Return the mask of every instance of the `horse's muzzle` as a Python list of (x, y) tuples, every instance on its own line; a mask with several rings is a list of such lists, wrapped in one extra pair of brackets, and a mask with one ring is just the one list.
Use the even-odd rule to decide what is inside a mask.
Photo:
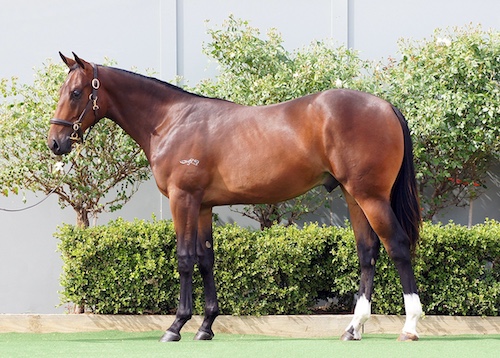
[(72, 149), (72, 145), (73, 141), (68, 137), (67, 137), (62, 140), (60, 140), (55, 137), (50, 137), (49, 135), (48, 141), (48, 145), (54, 154), (59, 155), (63, 155), (69, 153)]

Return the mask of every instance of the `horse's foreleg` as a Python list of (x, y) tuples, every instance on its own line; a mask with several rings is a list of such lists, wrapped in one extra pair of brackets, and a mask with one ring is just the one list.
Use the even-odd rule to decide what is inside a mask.
[(196, 255), (197, 224), (199, 211), (199, 207), (194, 199), (188, 196), (184, 196), (180, 198), (171, 198), (172, 213), (176, 232), (177, 245), (178, 270), (180, 277), (180, 289), (179, 304), (174, 322), (161, 338), (160, 342), (175, 341), (179, 341), (181, 338), (180, 331), (185, 324), (192, 316), (192, 308), (193, 304), (192, 297), (192, 278)]
[(178, 254), (178, 269), (180, 276), (180, 291), (179, 304), (174, 322), (171, 326), (165, 333), (160, 340), (161, 342), (178, 341), (181, 339), (180, 331), (185, 324), (192, 316), (192, 276), (194, 264), (194, 256), (181, 254)]
[(197, 252), (199, 268), (204, 283), (205, 305), (205, 314), (203, 322), (198, 332), (195, 337), (196, 340), (211, 340), (214, 335), (212, 329), (212, 325), (219, 313), (219, 308), (217, 300), (216, 290), (213, 271), (214, 257), (212, 230), (212, 208), (201, 210), (198, 225), (198, 229)]
[(355, 306), (354, 315), (341, 338), (341, 340), (361, 340), (361, 327), (367, 321), (371, 314), (371, 298), (373, 291), (373, 284), (375, 269), (375, 265), (379, 255), (380, 242), (374, 231), (371, 228), (362, 210), (349, 194), (344, 191), (350, 214), (350, 220), (355, 234), (357, 250), (361, 270), (360, 281), (360, 286), (358, 294), (358, 299)]

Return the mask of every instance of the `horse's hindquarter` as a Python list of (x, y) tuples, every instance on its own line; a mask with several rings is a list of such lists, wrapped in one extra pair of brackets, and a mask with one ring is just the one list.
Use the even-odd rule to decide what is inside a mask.
[(364, 191), (371, 190), (378, 192), (384, 196), (389, 196), (393, 184), (401, 166), (403, 156), (404, 140), (401, 126), (389, 103), (375, 96), (362, 92), (346, 90), (325, 91), (319, 99), (324, 113), (328, 119), (324, 134), (325, 148), (332, 166), (332, 175), (353, 195), (359, 194), (358, 188), (362, 187)]

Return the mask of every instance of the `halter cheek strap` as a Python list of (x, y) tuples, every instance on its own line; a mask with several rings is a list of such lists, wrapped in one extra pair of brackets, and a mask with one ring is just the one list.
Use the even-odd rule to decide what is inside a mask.
[(89, 96), (89, 100), (87, 104), (75, 122), (73, 122), (66, 120), (54, 118), (50, 120), (50, 124), (60, 125), (74, 128), (70, 138), (73, 142), (83, 142), (84, 140), (82, 131), (81, 126), (84, 118), (89, 107), (92, 105), (92, 109), (94, 112), (95, 119), (93, 124), (89, 127), (92, 128), (98, 120), (98, 113), (99, 107), (97, 103), (98, 98), (97, 93), (100, 86), (100, 82), (98, 78), (98, 69), (96, 65), (92, 63), (94, 77), (91, 82), (92, 91)]

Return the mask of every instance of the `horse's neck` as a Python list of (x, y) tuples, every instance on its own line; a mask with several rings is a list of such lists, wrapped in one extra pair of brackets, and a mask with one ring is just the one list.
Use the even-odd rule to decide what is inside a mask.
[[(155, 132), (156, 128), (169, 119), (167, 115), (168, 108), (178, 95), (174, 89), (155, 81), (114, 69), (107, 69), (106, 76), (109, 81), (107, 88), (110, 100), (110, 105), (106, 116), (116, 123), (139, 144), (148, 156), (150, 150), (149, 146), (151, 137)], [(102, 78), (103, 85), (106, 86), (105, 82), (107, 78)]]

